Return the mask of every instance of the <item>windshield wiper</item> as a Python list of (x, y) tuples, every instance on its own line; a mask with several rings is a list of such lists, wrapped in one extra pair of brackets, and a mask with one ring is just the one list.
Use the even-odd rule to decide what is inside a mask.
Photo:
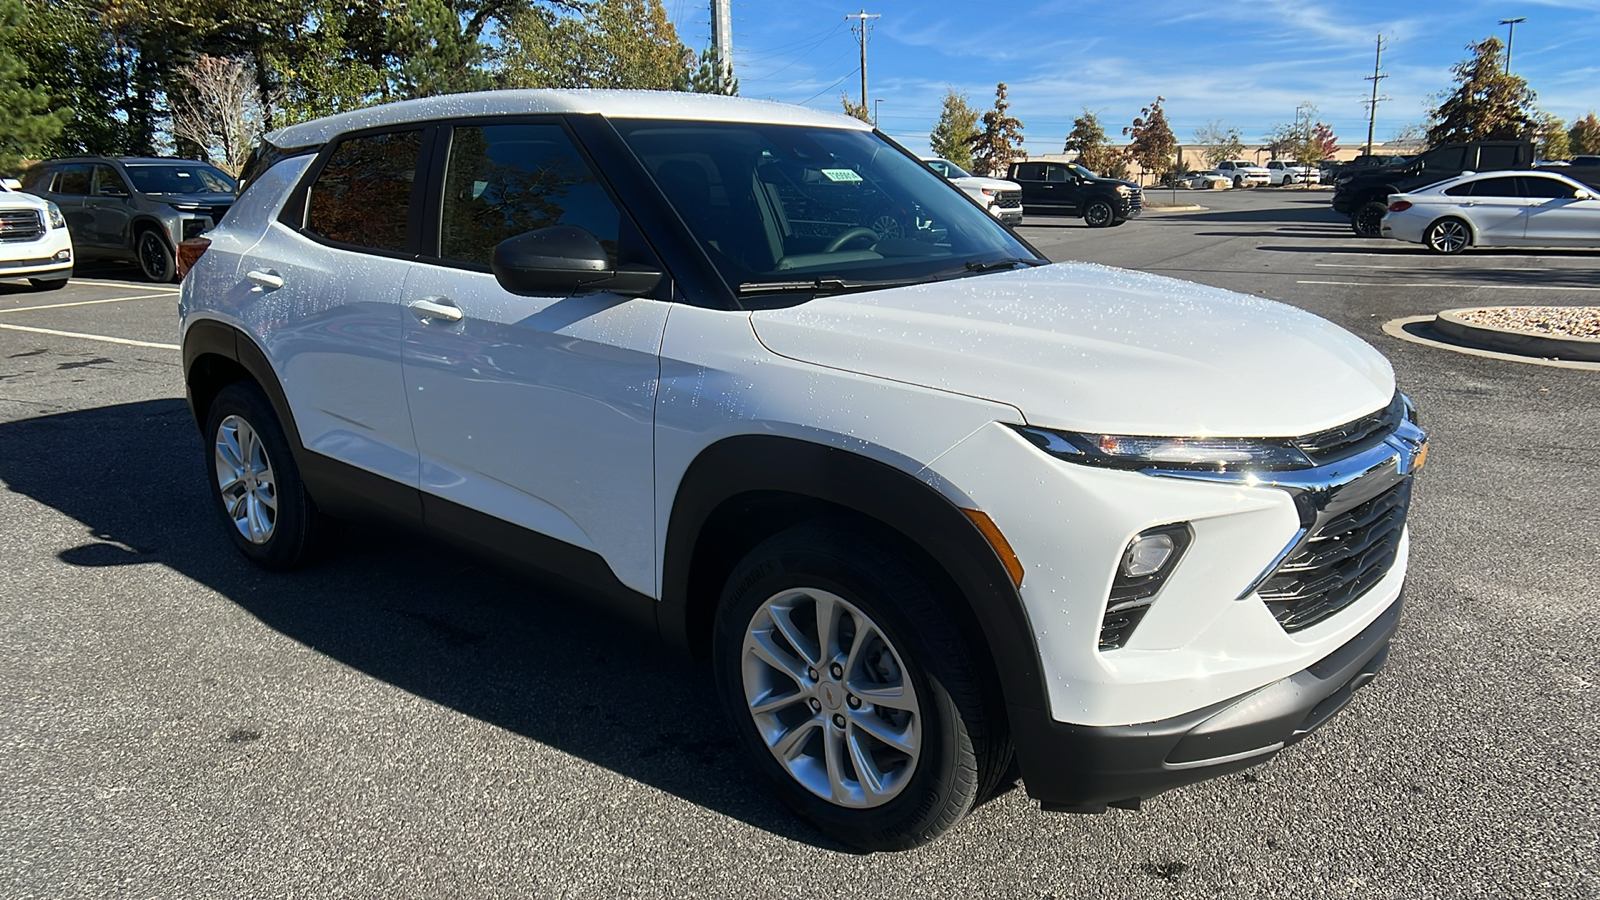
[(1045, 261), (1032, 258), (1005, 258), (1000, 260), (984, 261), (971, 260), (965, 263), (965, 270), (972, 272), (985, 272), (1000, 269), (1013, 268), (1018, 265), (1026, 265), (1032, 267), (1045, 264)]
[(844, 290), (850, 287), (844, 280), (836, 278), (816, 278), (805, 280), (758, 282), (745, 282), (738, 285), (737, 290), (739, 294), (834, 291)]

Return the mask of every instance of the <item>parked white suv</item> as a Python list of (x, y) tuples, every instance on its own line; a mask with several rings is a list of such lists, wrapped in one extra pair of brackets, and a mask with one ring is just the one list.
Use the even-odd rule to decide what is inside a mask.
[(974, 199), (977, 203), (1003, 222), (1013, 225), (1020, 224), (1024, 214), (1022, 186), (1016, 182), (973, 175), (954, 163), (938, 157), (923, 157), (924, 162), (935, 172), (941, 175)]
[(36, 290), (54, 290), (64, 287), (71, 277), (73, 266), (73, 247), (63, 214), (54, 202), (14, 189), (9, 183), (14, 179), (5, 179), (0, 185), (0, 278), (26, 278)]
[(1350, 333), (1297, 308), (1172, 279), (1084, 264), (1052, 265), (909, 154), (855, 119), (766, 101), (655, 92), (518, 91), (429, 98), (351, 112), (270, 133), (245, 171), (248, 185), (183, 283), (180, 317), (188, 397), (204, 436), (214, 504), (235, 545), (262, 568), (289, 569), (311, 560), (325, 516), (374, 516), (555, 573), (692, 658), (710, 659), (721, 703), (750, 762), (783, 801), (825, 832), (860, 848), (909, 848), (945, 831), (1016, 768), (1046, 810), (1097, 812), (1264, 761), (1320, 725), (1380, 668), (1397, 625), (1408, 550), (1405, 515), (1425, 439), (1383, 356)]
[(1266, 165), (1270, 184), (1276, 186), (1292, 185), (1298, 183), (1320, 184), (1321, 174), (1317, 167), (1298, 163), (1291, 161), (1271, 160)]
[(1269, 184), (1272, 177), (1266, 168), (1241, 160), (1229, 160), (1219, 163), (1214, 170), (1231, 180), (1234, 187), (1239, 188)]

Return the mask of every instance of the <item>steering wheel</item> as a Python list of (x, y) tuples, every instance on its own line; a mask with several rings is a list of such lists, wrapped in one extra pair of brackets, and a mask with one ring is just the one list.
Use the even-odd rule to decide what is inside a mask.
[(858, 226), (849, 228), (834, 238), (823, 248), (822, 252), (827, 253), (836, 252), (845, 244), (855, 239), (864, 237), (871, 238), (875, 243), (878, 239), (877, 233), (871, 228)]

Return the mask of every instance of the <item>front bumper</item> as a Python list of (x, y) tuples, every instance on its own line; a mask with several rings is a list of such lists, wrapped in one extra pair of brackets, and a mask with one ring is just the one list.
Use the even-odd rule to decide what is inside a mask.
[(1003, 223), (1009, 225), (1017, 225), (1023, 221), (1023, 210), (1022, 206), (1003, 208), (996, 204), (989, 207), (990, 213)]
[(1040, 711), (1011, 707), (1011, 725), (1028, 793), (1048, 811), (1101, 812), (1109, 805), (1136, 809), (1140, 801), (1171, 789), (1248, 768), (1272, 758), (1277, 752), (1312, 733), (1346, 705), (1355, 692), (1370, 682), (1384, 664), (1402, 613), (1399, 598), (1354, 638), (1306, 669), (1260, 688), (1196, 711), (1159, 721), (1123, 726), (1082, 726), (1056, 721)]

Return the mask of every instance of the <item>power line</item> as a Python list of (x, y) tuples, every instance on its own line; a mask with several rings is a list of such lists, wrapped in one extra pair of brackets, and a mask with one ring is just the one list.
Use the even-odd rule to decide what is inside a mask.
[(856, 74), (856, 70), (851, 70), (835, 82), (822, 90), (800, 102), (799, 105), (803, 105), (830, 91), (852, 75)]

